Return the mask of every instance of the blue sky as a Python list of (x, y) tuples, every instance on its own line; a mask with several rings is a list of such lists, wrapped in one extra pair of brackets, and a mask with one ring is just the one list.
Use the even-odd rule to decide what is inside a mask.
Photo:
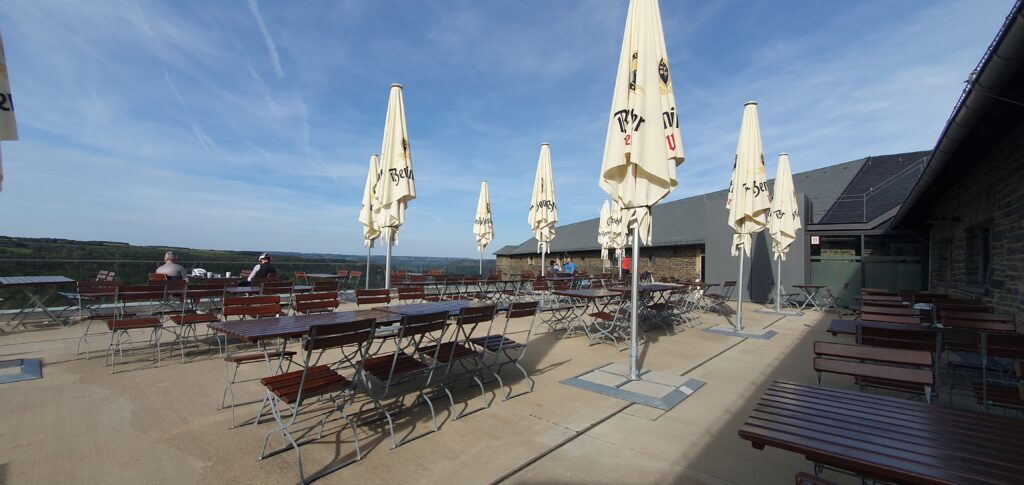
[[(604, 197), (597, 180), (627, 4), (626, 0), (532, 1), (487, 2), (448, 0), (302, 1), (6, 0), (0, 4), (0, 21), (22, 140), (3, 143), (5, 182), (0, 198), (0, 234), (95, 239), (204, 248), (362, 253), (358, 211), (369, 157), (380, 150), (389, 83), (403, 83), (418, 198), (410, 204), (395, 255), (475, 256), (472, 222), (481, 179), (489, 180), (496, 237), (489, 250), (528, 239), (527, 210), (540, 143), (550, 141), (561, 223), (596, 217)], [(661, 0), (661, 7), (687, 158), (671, 200), (727, 187), (744, 101), (757, 99), (766, 154), (788, 151), (795, 172), (873, 155), (932, 148), (966, 79), (1012, 6), (1009, 0), (817, 2)]]

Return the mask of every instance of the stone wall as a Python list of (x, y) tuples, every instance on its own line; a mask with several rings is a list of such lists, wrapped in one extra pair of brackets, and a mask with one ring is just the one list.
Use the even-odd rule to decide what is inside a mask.
[[(689, 245), (653, 248), (641, 248), (641, 271), (652, 271), (658, 281), (666, 281), (673, 278), (692, 281), (699, 278), (699, 258), (704, 252), (704, 245)], [(540, 253), (523, 255), (497, 256), (497, 269), (505, 273), (527, 270), (537, 273), (540, 269)], [(614, 263), (603, 269), (599, 251), (579, 252), (568, 253), (574, 260), (579, 270), (594, 274), (605, 272), (617, 273), (617, 267)], [(563, 257), (563, 253), (557, 253), (556, 257)]]
[(972, 144), (958, 151), (955, 162), (969, 164), (969, 168), (948, 190), (935, 200), (929, 214), (930, 262), (929, 275), (930, 289), (964, 297), (981, 297), (998, 312), (1013, 313), (1019, 318), (1024, 317), (1024, 183), (1020, 177), (1024, 170), (1024, 122), (1016, 121), (996, 136), (977, 136)]

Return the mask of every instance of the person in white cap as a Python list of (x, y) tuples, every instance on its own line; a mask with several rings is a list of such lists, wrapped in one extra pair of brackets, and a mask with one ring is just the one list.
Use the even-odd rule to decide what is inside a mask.
[(181, 265), (176, 263), (176, 255), (171, 251), (165, 252), (164, 263), (155, 270), (155, 273), (167, 275), (168, 280), (178, 280), (183, 279), (185, 270)]
[(248, 279), (249, 282), (259, 279), (265, 279), (272, 275), (276, 275), (277, 271), (270, 262), (271, 258), (271, 253), (263, 253), (258, 258), (259, 262), (253, 269)]

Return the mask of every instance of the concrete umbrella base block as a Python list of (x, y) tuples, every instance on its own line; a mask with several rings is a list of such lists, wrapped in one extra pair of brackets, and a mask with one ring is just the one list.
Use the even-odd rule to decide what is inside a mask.
[(736, 337), (766, 340), (770, 339), (777, 334), (774, 330), (754, 329), (747, 329), (736, 331), (734, 327), (730, 325), (718, 325), (716, 326), (704, 329), (705, 332), (713, 333)]
[(628, 367), (624, 364), (609, 363), (560, 382), (564, 384), (662, 410), (670, 410), (706, 384), (701, 380), (646, 369), (641, 371), (639, 380), (633, 381), (628, 378)]

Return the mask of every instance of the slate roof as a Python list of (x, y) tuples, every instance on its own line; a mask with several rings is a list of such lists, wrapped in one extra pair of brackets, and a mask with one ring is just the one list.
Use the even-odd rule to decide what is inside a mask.
[(920, 176), (931, 152), (923, 151), (865, 158), (859, 170), (836, 201), (818, 223), (829, 224), (861, 223), (871, 221), (893, 208), (902, 204)]
[[(881, 183), (886, 178), (905, 169), (908, 165), (930, 152), (924, 151), (864, 158), (804, 172), (792, 174), (796, 191), (807, 196), (812, 206), (810, 223), (823, 223), (833, 206), (839, 201), (845, 200), (845, 195)], [(726, 189), (660, 204), (654, 207), (653, 212), (655, 226), (652, 246), (669, 246), (705, 243), (707, 225), (705, 214), (709, 204), (725, 204)], [(551, 252), (598, 251), (599, 247), (596, 240), (598, 219), (595, 218), (556, 227), (556, 236), (550, 247)], [(916, 181), (920, 171), (913, 171), (914, 175), (903, 175), (899, 182), (886, 185), (884, 194), (872, 196), (868, 214), (882, 213), (901, 203)], [(533, 254), (537, 252), (536, 238), (531, 238), (510, 250), (508, 245), (494, 254), (500, 255)], [(768, 183), (774, 191), (774, 178)], [(861, 199), (857, 199), (858, 208), (862, 206)], [(858, 209), (858, 222), (863, 211)], [(870, 161), (869, 170), (862, 169)], [(858, 186), (850, 190), (856, 180)], [(835, 220), (843, 220), (836, 214)]]

